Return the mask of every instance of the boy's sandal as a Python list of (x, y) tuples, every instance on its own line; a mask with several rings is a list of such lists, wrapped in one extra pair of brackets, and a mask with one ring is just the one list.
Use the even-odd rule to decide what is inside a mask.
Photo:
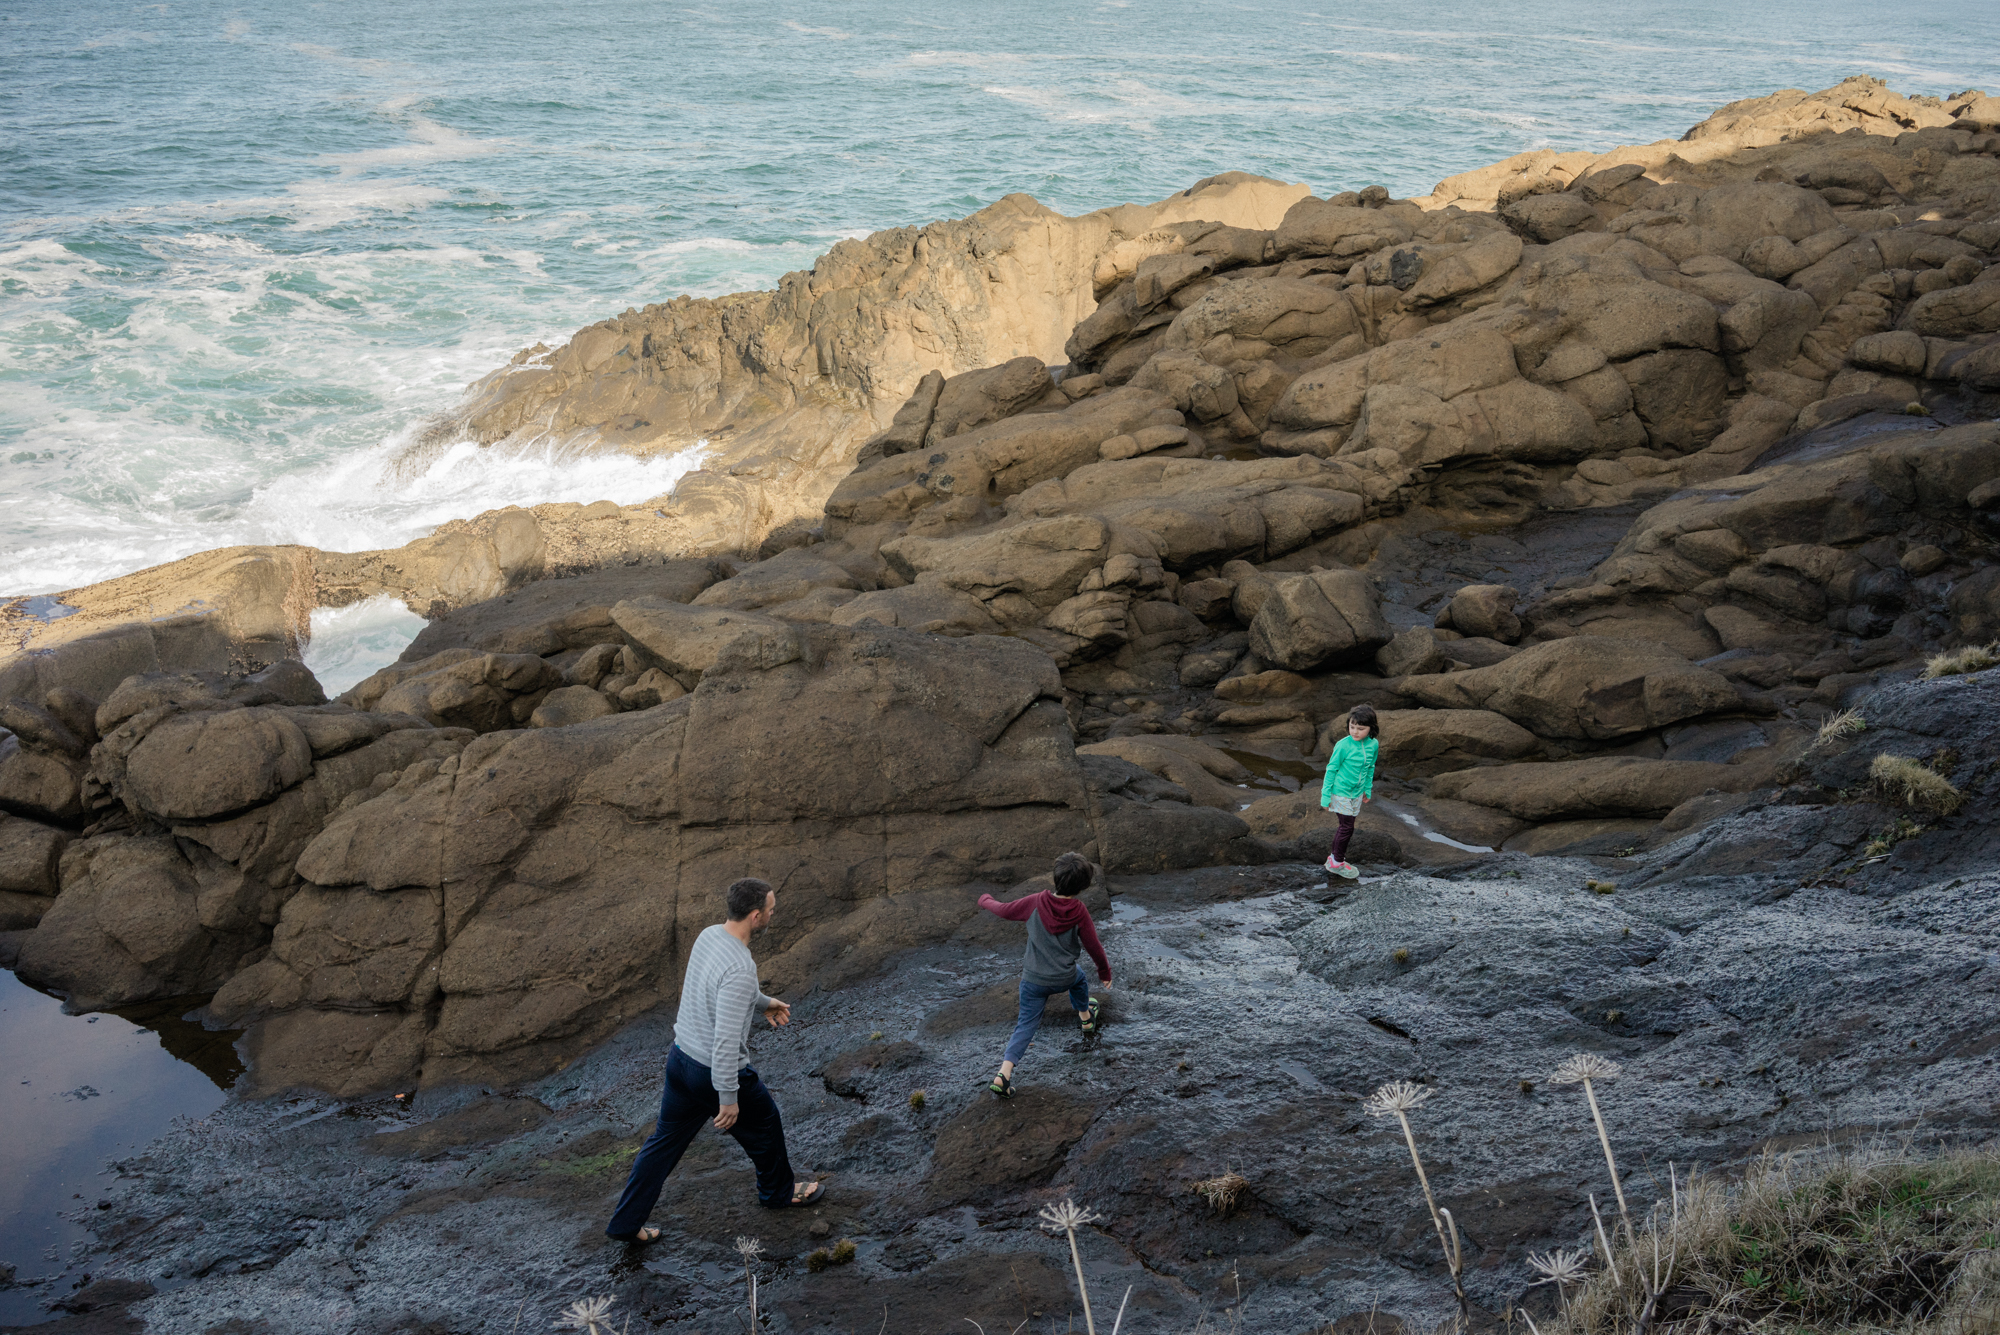
[(989, 1091), (998, 1098), (1011, 1098), (1015, 1092), (1010, 1078), (1004, 1075), (996, 1075), (988, 1087)]
[(1101, 1001), (1092, 997), (1087, 1013), (1080, 1021), (1080, 1030), (1087, 1036), (1095, 1035), (1099, 1031), (1100, 1025)]

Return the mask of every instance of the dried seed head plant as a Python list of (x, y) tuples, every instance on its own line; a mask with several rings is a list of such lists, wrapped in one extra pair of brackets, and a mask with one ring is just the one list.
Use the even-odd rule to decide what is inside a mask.
[(1073, 1265), (1086, 1321), (1087, 1335), (1095, 1335), (1094, 1319), (1088, 1296), (1084, 1273), (1076, 1240), (1076, 1229), (1101, 1220), (1103, 1216), (1075, 1204), (1073, 1200), (1066, 1198), (1059, 1204), (1043, 1207), (1038, 1213), (1042, 1228), (1052, 1233), (1063, 1233), (1067, 1238), (1072, 1255)]
[(587, 1335), (612, 1335), (612, 1328), (609, 1323), (609, 1313), (616, 1300), (613, 1296), (605, 1295), (578, 1300), (563, 1311), (554, 1323), (555, 1329), (583, 1332)]
[(1382, 1085), (1363, 1101), (1363, 1110), (1375, 1118), (1396, 1117), (1401, 1127), (1429, 1210), (1451, 1273), (1454, 1290), (1464, 1321), (1470, 1325), (1470, 1306), (1462, 1284), (1462, 1252), (1457, 1243), (1457, 1231), (1449, 1213), (1437, 1206), (1408, 1121), (1408, 1113), (1424, 1104), (1434, 1092), (1427, 1087), (1400, 1080)]
[(1530, 1287), (1553, 1283), (1560, 1288), (1581, 1282), (1585, 1275), (1589, 1253), (1585, 1248), (1563, 1249), (1558, 1248), (1544, 1254), (1531, 1252), (1527, 1256), (1527, 1265), (1542, 1277), (1533, 1282)]
[(1578, 1053), (1561, 1063), (1547, 1080), (1552, 1085), (1582, 1084), (1610, 1173), (1615, 1196), (1628, 1241), (1637, 1244), (1617, 1165), (1594, 1091), (1594, 1083), (1615, 1080), (1623, 1071), (1619, 1064), (1596, 1054)]
[(739, 1235), (735, 1240), (735, 1249), (743, 1261), (746, 1279), (746, 1294), (750, 1320), (750, 1327), (753, 1332), (758, 1329), (758, 1284), (753, 1267), (755, 1260), (764, 1252), (763, 1244), (756, 1238)]

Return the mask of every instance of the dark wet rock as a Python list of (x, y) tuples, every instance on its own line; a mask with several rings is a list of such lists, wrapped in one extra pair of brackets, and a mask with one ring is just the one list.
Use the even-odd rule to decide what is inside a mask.
[[(1819, 807), (1740, 811), (1613, 870), (1596, 861), (1500, 856), (1441, 875), (1415, 871), (1330, 886), (1309, 867), (1220, 868), (1114, 880), (1103, 935), (1119, 974), (1112, 1022), (1092, 1041), (1049, 1012), (1007, 1102), (982, 1093), (1012, 1018), (1019, 938), (918, 944), (874, 975), (797, 999), (794, 1024), (755, 1036), (756, 1064), (783, 1104), (796, 1167), (830, 1175), (825, 1207), (769, 1213), (756, 1208), (748, 1165), (726, 1137), (700, 1136), (655, 1213), (670, 1241), (635, 1264), (597, 1234), (656, 1108), (667, 1015), (646, 1016), (566, 1069), (519, 1087), (535, 1125), (488, 1142), (491, 1096), (436, 1088), (406, 1104), (364, 1100), (321, 1119), (240, 1102), (218, 1114), (230, 1144), (253, 1143), (271, 1168), (224, 1193), (212, 1185), (239, 1174), (206, 1129), (181, 1130), (123, 1168), (113, 1213), (133, 1229), (105, 1264), (203, 1272), (191, 1287), (149, 1300), (149, 1321), (254, 1311), (290, 1330), (265, 1296), (276, 1282), (314, 1301), (350, 1301), (372, 1322), (552, 1316), (582, 1288), (661, 1319), (725, 1315), (741, 1306), (737, 1235), (760, 1238), (763, 1302), (817, 1331), (866, 1313), (940, 1327), (969, 1314), (1065, 1320), (1067, 1244), (1033, 1228), (1038, 1207), (1066, 1195), (1106, 1216), (1078, 1239), (1101, 1317), (1130, 1284), (1132, 1309), (1175, 1328), (1244, 1294), (1246, 1323), (1303, 1331), (1369, 1309), (1442, 1319), (1450, 1293), (1399, 1132), (1362, 1114), (1358, 1098), (1388, 1078), (1417, 1078), (1437, 1091), (1414, 1120), (1434, 1186), (1467, 1235), (1468, 1288), (1495, 1312), (1528, 1294), (1527, 1251), (1581, 1242), (1605, 1166), (1579, 1095), (1544, 1082), (1560, 1059), (1587, 1049), (1625, 1064), (1598, 1092), (1636, 1209), (1653, 1199), (1647, 1157), (1716, 1168), (1826, 1129), (1891, 1125), (1921, 1110), (1935, 1136), (1990, 1136), (1996, 1091), (1973, 1000), (1992, 991), (1991, 873), (1873, 898), (1743, 863), (1687, 875), (1689, 844), (1722, 842), (1726, 825), (1786, 818), (1853, 849), (1870, 827), (1827, 825)], [(844, 1056), (895, 1051), (909, 1057), (867, 1104), (825, 1093), (822, 1078)], [(1192, 1186), (1227, 1171), (1246, 1179), (1235, 1209), (1214, 1211)], [(858, 1243), (853, 1265), (809, 1274), (805, 1253), (843, 1236)], [(1591, 877), (1617, 881), (1609, 896), (1583, 888)], [(270, 1237), (305, 1237), (273, 1258)]]
[(29, 1326), (0, 1327), (0, 1332), (40, 1335), (135, 1335), (147, 1329), (147, 1324), (128, 1308), (155, 1294), (154, 1284), (142, 1280), (106, 1279), (97, 1281), (55, 1300), (51, 1307), (65, 1315)]
[(921, 1051), (914, 1042), (899, 1041), (892, 1043), (871, 1043), (839, 1055), (829, 1061), (821, 1072), (824, 1085), (829, 1092), (845, 1098), (863, 1097), (867, 1087), (875, 1083), (874, 1076), (902, 1070), (920, 1059)]
[(381, 1132), (361, 1144), (370, 1153), (404, 1159), (427, 1161), (443, 1156), (449, 1149), (510, 1139), (537, 1128), (550, 1117), (550, 1111), (535, 1099), (498, 1097), (484, 1100), (406, 1130)]
[(1097, 1112), (1088, 1100), (1059, 1089), (1030, 1088), (1010, 1099), (977, 1098), (939, 1129), (924, 1186), (939, 1209), (967, 1202), (984, 1202), (999, 1194), (1014, 1194), (1045, 1184), (1069, 1158), (1069, 1150), (1082, 1138)]

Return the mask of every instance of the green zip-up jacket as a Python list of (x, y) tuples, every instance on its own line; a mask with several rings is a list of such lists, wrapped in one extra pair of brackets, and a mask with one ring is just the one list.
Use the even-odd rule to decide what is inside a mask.
[(1349, 735), (1342, 737), (1333, 749), (1326, 769), (1320, 805), (1327, 806), (1334, 796), (1357, 797), (1372, 797), (1372, 783), (1380, 741), (1373, 737), (1359, 743)]

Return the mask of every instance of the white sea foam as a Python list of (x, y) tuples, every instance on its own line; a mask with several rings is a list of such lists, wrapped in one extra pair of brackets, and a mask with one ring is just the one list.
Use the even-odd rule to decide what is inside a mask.
[(782, 26), (803, 35), (816, 36), (838, 41), (852, 40), (853, 34), (837, 28), (807, 26), (792, 20), (786, 20)]
[(329, 696), (338, 695), (394, 661), (427, 623), (394, 595), (381, 595), (341, 608), (317, 608), (311, 613), (310, 640), (301, 657)]

